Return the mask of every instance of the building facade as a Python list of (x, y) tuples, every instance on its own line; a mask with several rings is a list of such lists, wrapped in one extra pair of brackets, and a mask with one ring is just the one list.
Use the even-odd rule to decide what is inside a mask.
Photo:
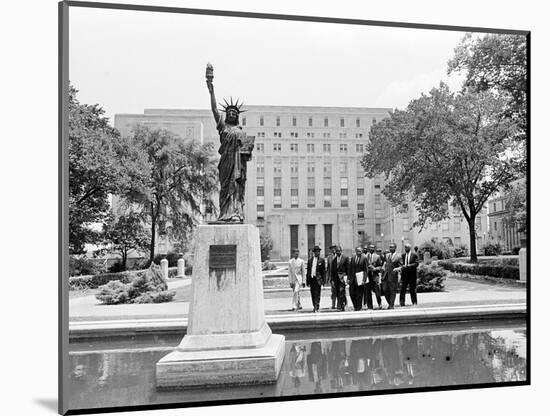
[[(255, 224), (273, 239), (272, 259), (287, 260), (293, 248), (298, 248), (304, 257), (318, 244), (325, 254), (332, 244), (340, 244), (346, 253), (350, 254), (355, 246), (372, 242), (385, 249), (390, 242), (419, 244), (434, 237), (449, 240), (454, 244), (469, 244), (468, 229), (465, 220), (457, 221), (458, 216), (449, 221), (436, 224), (422, 230), (412, 227), (416, 214), (411, 203), (397, 209), (391, 206), (381, 192), (384, 186), (382, 178), (366, 178), (360, 162), (368, 140), (368, 133), (372, 125), (390, 114), (390, 108), (273, 106), (246, 106), (247, 112), (241, 114), (241, 124), (249, 136), (255, 136), (255, 150), (248, 166), (245, 213), (246, 222)], [(210, 110), (145, 109), (144, 114), (116, 114), (115, 127), (124, 135), (130, 134), (133, 124), (139, 123), (155, 128), (166, 128), (183, 138), (219, 144), (219, 136)], [(482, 239), (487, 230), (486, 215), (480, 215), (479, 235)]]
[[(525, 245), (527, 237), (525, 233), (521, 233), (518, 229), (518, 225), (505, 220), (510, 214), (508, 199), (506, 195), (502, 193), (499, 193), (488, 201), (488, 207), (489, 235), (491, 239), (500, 242), (503, 246), (504, 252), (511, 252)], [(512, 185), (515, 186), (523, 180), (519, 180)]]

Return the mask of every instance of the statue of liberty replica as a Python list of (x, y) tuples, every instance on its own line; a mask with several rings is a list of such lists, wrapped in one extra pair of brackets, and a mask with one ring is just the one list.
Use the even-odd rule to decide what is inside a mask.
[[(244, 203), (247, 163), (251, 158), (254, 142), (253, 138), (248, 138), (239, 123), (239, 114), (245, 111), (241, 109), (243, 103), (239, 103), (238, 98), (234, 104), (232, 96), (229, 103), (224, 99), (225, 105), (219, 104), (224, 108), (218, 111), (213, 82), (213, 66), (209, 63), (206, 68), (206, 81), (211, 100), (211, 107), (220, 137), (220, 147), (218, 151), (220, 155), (220, 160), (218, 166), (220, 184), (219, 205), (220, 214), (217, 221), (222, 222), (244, 223)], [(225, 112), (225, 119), (220, 115), (220, 111)]]
[[(272, 333), (265, 317), (259, 229), (255, 225), (244, 223), (244, 204), (246, 177), (246, 163), (250, 161), (255, 139), (246, 136), (239, 123), (242, 103), (224, 100), (223, 110), (218, 110), (213, 85), (213, 66), (208, 64), (206, 70), (206, 80), (211, 100), (211, 107), (216, 122), (221, 144), (219, 149), (220, 159), (218, 167), (221, 188), (219, 198), (220, 214), (217, 222), (197, 226), (195, 237), (195, 250), (189, 306), (187, 330), (178, 346), (156, 363), (156, 388), (183, 388), (194, 386), (272, 383), (278, 379), (285, 354), (285, 336)], [(221, 116), (219, 111), (225, 112), (225, 118)]]

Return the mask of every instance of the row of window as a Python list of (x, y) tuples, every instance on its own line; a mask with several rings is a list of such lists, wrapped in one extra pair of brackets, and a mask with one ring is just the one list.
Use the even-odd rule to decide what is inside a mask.
[[(278, 138), (283, 138), (283, 132), (273, 131), (273, 137)], [(340, 139), (344, 139), (348, 137), (347, 132), (340, 132), (338, 136)], [(263, 132), (257, 132), (256, 135), (257, 138), (265, 138), (267, 133)], [(290, 132), (290, 138), (299, 138), (299, 132)], [(314, 138), (316, 137), (314, 132), (307, 132), (306, 135), (307, 138)], [(358, 139), (365, 137), (363, 133), (354, 133), (354, 137)], [(323, 138), (331, 138), (331, 132), (324, 132), (322, 135)]]
[[(312, 177), (308, 177), (307, 184), (307, 197), (314, 199), (315, 195), (315, 182), (316, 178)], [(340, 197), (347, 201), (348, 197), (348, 183), (347, 178), (341, 178), (340, 185)], [(332, 196), (332, 183), (331, 178), (325, 178), (323, 185), (323, 196)], [(274, 183), (273, 192), (275, 197), (280, 197), (282, 194), (281, 178), (274, 178)], [(299, 187), (298, 178), (292, 176), (291, 181), (291, 196), (296, 196), (297, 201)], [(257, 197), (264, 197), (265, 193), (264, 182), (263, 177), (258, 183), (256, 191)], [(382, 216), (382, 212), (380, 204), (380, 195), (375, 195), (375, 209), (377, 217)], [(358, 203), (362, 204), (364, 211), (364, 188), (357, 188), (357, 193)]]
[[(299, 143), (290, 143), (290, 152), (298, 153), (300, 148)], [(315, 153), (315, 143), (306, 143), (306, 149), (307, 153)], [(348, 143), (340, 143), (338, 148), (339, 148), (340, 153), (348, 153)], [(256, 151), (259, 153), (265, 153), (265, 143), (256, 143)], [(272, 143), (273, 152), (282, 152), (282, 143)], [(324, 143), (323, 146), (323, 153), (331, 153), (332, 147), (330, 143)], [(365, 148), (363, 144), (358, 144), (355, 145), (357, 153), (363, 153)]]
[[(348, 161), (339, 161), (339, 173), (341, 177), (347, 177), (349, 170)], [(282, 172), (282, 161), (276, 158), (273, 162), (273, 172), (274, 176), (281, 176)], [(265, 164), (263, 160), (256, 160), (256, 169), (257, 177), (263, 177), (265, 173)], [(328, 160), (323, 162), (323, 171), (325, 178), (332, 176), (332, 161)], [(298, 176), (299, 162), (296, 160), (290, 160), (290, 171), (291, 175)], [(307, 170), (308, 174), (315, 174), (316, 168), (316, 161), (307, 161)], [(356, 176), (359, 178), (364, 178), (365, 173), (361, 164), (356, 164)], [(380, 190), (380, 185), (375, 184), (375, 189)]]
[[(346, 127), (346, 119), (340, 116), (339, 123), (339, 127)], [(324, 116), (323, 121), (323, 127), (329, 127), (329, 118)], [(275, 126), (281, 126), (281, 117), (276, 115), (275, 122)], [(361, 125), (361, 119), (356, 117), (355, 122), (355, 127), (360, 129)], [(259, 122), (260, 127), (265, 125), (265, 117), (260, 115)], [(297, 117), (293, 116), (291, 119), (291, 125), (295, 127), (297, 124)], [(308, 127), (313, 127), (313, 117), (308, 117)], [(247, 125), (247, 118), (242, 116), (242, 125), (245, 126)], [(372, 124), (376, 123), (376, 118), (372, 118)]]
[[(324, 189), (323, 200), (323, 207), (328, 208), (332, 208), (332, 194), (331, 189)], [(308, 189), (307, 202), (307, 208), (316, 208), (315, 189)], [(264, 196), (257, 195), (257, 208), (258, 216), (263, 217), (265, 213)], [(279, 188), (274, 194), (273, 199), (273, 209), (282, 208), (282, 196)], [(291, 208), (299, 208), (298, 189), (291, 189)], [(364, 218), (365, 206), (364, 202), (357, 203), (357, 212), (358, 218)], [(349, 207), (349, 201), (346, 195), (341, 195), (340, 202), (340, 207)], [(409, 231), (410, 229), (408, 219), (403, 219), (403, 231)], [(382, 218), (381, 212), (380, 215), (376, 215), (377, 218)]]

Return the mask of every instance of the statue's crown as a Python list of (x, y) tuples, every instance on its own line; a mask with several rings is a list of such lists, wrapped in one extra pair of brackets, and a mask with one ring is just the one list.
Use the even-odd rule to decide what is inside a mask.
[(230, 109), (234, 109), (235, 110), (239, 113), (245, 112), (248, 110), (244, 110), (240, 108), (243, 106), (244, 102), (239, 103), (239, 102), (238, 98), (235, 103), (233, 101), (231, 96), (229, 104), (224, 97), (224, 99), (225, 105), (221, 103), (219, 103), (222, 108), (222, 110), (220, 111), (226, 112)]

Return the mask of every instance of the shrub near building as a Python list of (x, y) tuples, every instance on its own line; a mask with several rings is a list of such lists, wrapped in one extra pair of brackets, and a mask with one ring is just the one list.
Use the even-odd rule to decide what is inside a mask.
[(446, 274), (442, 267), (435, 264), (428, 265), (420, 264), (417, 270), (417, 293), (428, 292), (439, 292), (444, 290), (445, 286), (444, 282), (446, 278)]
[(424, 252), (429, 252), (432, 257), (436, 257), (439, 259), (447, 259), (455, 257), (455, 248), (450, 244), (444, 241), (438, 241), (434, 239), (422, 243), (419, 249), (421, 256), (423, 256)]

